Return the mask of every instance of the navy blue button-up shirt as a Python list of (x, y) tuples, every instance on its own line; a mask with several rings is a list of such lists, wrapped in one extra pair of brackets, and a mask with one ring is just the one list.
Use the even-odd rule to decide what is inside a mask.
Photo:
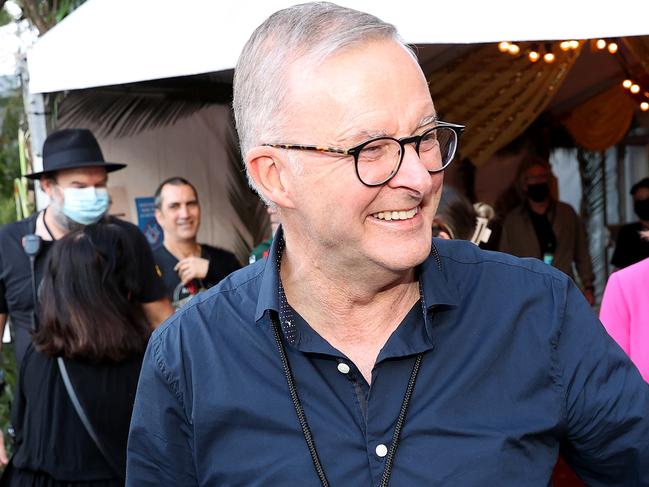
[[(396, 454), (390, 486), (547, 486), (561, 444), (566, 458), (591, 486), (620, 486), (649, 485), (649, 386), (599, 323), (578, 290), (565, 275), (539, 261), (486, 252), (467, 242), (436, 241), (442, 268), (433, 255), (418, 268), (423, 300), (410, 311), (379, 353), (369, 386), (353, 363), (321, 337), (294, 311), (280, 323), (286, 351), (323, 468), (332, 486), (371, 486), (379, 483), (395, 423), (416, 354), (423, 353), (422, 363)], [(155, 332), (147, 348), (134, 409), (128, 448), (127, 486), (320, 486), (295, 412), (272, 331), (270, 313), (280, 313), (278, 250), (274, 244), (269, 258), (242, 269), (194, 300)]]

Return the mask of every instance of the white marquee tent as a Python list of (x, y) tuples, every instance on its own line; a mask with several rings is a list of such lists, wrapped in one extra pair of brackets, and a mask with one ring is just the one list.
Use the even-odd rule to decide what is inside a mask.
[[(272, 12), (295, 3), (284, 0), (249, 0), (227, 1), (205, 0), (89, 0), (39, 40), (28, 55), (31, 89), (34, 93), (59, 91), (110, 85), (220, 71), (233, 68), (243, 45), (255, 27)], [(534, 40), (579, 39), (641, 35), (649, 34), (649, 0), (630, 0), (617, 4), (608, 0), (548, 0), (541, 2), (526, 0), (503, 0), (495, 1), (473, 0), (404, 0), (397, 2), (379, 2), (368, 0), (339, 0), (340, 4), (372, 13), (396, 25), (405, 41), (415, 44), (442, 44)]]
[[(118, 85), (231, 70), (245, 41), (256, 26), (271, 13), (294, 3), (286, 0), (252, 1), (181, 0), (89, 0), (40, 38), (28, 54), (31, 93), (47, 93)], [(649, 0), (632, 0), (619, 4), (601, 0), (582, 1), (548, 0), (541, 2), (506, 0), (491, 2), (476, 0), (446, 0), (379, 2), (367, 0), (339, 0), (340, 4), (370, 12), (396, 25), (405, 41), (415, 44), (460, 44), (508, 41), (606, 38), (649, 34)], [(186, 177), (195, 183), (200, 194), (205, 217), (199, 237), (204, 241), (231, 248), (233, 244), (232, 225), (240, 225), (228, 198), (228, 168), (224, 166), (228, 107), (215, 105), (170, 126), (146, 131), (130, 137), (104, 137), (99, 140), (108, 159), (127, 162), (128, 169), (110, 175), (117, 212), (136, 222), (135, 198), (152, 194), (160, 180), (177, 175)]]

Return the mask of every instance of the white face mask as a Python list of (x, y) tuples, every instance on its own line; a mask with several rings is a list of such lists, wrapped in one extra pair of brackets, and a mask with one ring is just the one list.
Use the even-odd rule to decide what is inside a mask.
[(91, 186), (84, 188), (65, 188), (63, 191), (64, 195), (63, 212), (65, 216), (78, 223), (84, 225), (88, 225), (97, 222), (107, 212), (109, 205), (109, 196), (106, 188), (96, 188)]

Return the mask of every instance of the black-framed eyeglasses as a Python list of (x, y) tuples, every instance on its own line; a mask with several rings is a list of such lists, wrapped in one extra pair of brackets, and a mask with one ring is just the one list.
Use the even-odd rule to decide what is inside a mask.
[(275, 143), (261, 145), (277, 148), (296, 150), (305, 150), (353, 156), (357, 176), (364, 185), (372, 187), (383, 185), (396, 175), (402, 163), (406, 144), (414, 143), (416, 152), (429, 173), (437, 173), (445, 170), (452, 161), (456, 153), (460, 135), (465, 127), (461, 125), (438, 121), (435, 127), (429, 129), (418, 135), (398, 139), (390, 137), (379, 137), (371, 139), (348, 149), (307, 145)]

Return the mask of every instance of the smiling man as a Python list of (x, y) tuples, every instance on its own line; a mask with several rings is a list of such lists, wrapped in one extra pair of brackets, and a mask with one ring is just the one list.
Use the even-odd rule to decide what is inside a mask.
[(168, 295), (175, 308), (179, 308), (200, 291), (210, 288), (232, 272), (241, 267), (237, 259), (231, 252), (205, 244), (198, 243), (197, 236), (201, 219), (201, 210), (196, 188), (187, 180), (180, 177), (172, 177), (162, 182), (155, 192), (156, 220), (163, 230), (164, 236), (163, 245), (154, 251), (155, 260), (166, 286)]
[(279, 11), (259, 26), (245, 46), (235, 70), (234, 110), (249, 179), (262, 198), (279, 212), (281, 224), (267, 258), (233, 274), (177, 314), (152, 336), (142, 370), (129, 439), (127, 486), (210, 486), (214, 485), (279, 486), (547, 485), (561, 444), (571, 462), (591, 485), (641, 485), (649, 482), (649, 387), (603, 329), (568, 277), (544, 264), (483, 251), (467, 241), (432, 241), (431, 228), (442, 189), (443, 172), (455, 155), (462, 127), (438, 120), (423, 72), (392, 26), (370, 15), (327, 3), (312, 3)]

